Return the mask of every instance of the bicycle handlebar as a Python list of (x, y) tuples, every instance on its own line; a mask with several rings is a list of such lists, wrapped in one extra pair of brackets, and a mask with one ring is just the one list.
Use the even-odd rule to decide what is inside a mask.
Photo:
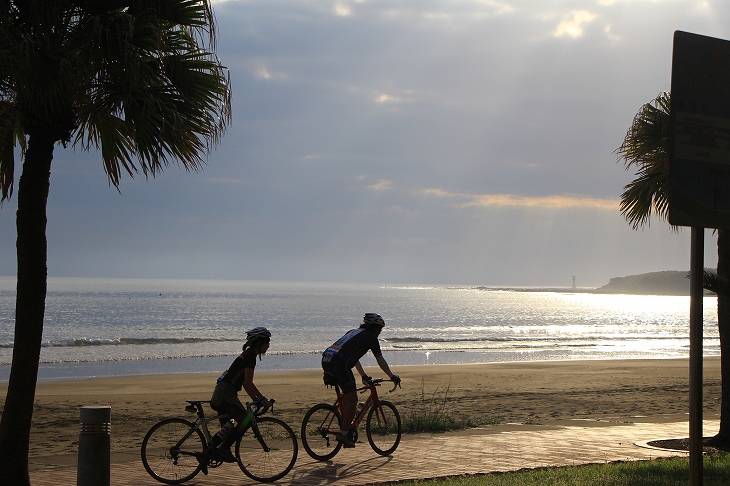
[[(373, 386), (378, 386), (384, 381), (393, 381), (389, 379), (380, 378), (376, 378), (376, 379), (369, 380), (367, 383)], [(389, 390), (389, 393), (394, 391), (399, 387), (401, 386), (399, 381), (398, 383), (394, 382), (394, 384), (393, 388)]]
[(264, 406), (259, 402), (252, 402), (246, 403), (246, 406), (252, 408), (255, 416), (260, 416), (265, 414), (270, 407), (273, 414), (275, 399), (269, 399), (270, 405), (268, 406)]

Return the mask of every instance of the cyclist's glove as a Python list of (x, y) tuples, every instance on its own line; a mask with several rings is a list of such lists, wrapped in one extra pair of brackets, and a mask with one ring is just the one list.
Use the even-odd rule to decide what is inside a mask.
[(401, 380), (399, 376), (397, 375), (392, 375), (390, 380), (396, 384), (400, 384), (401, 382)]
[(257, 409), (257, 413), (261, 414), (266, 412), (273, 404), (273, 400), (269, 401), (269, 400), (263, 397), (253, 402), (254, 405)]
[(370, 383), (372, 381), (372, 377), (371, 377), (367, 375), (363, 375), (362, 378), (363, 383)]

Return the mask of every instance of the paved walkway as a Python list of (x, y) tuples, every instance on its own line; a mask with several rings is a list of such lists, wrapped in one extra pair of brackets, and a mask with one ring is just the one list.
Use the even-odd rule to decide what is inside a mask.
[[(315, 486), (336, 483), (340, 485), (369, 485), (392, 481), (433, 478), (453, 475), (476, 474), (532, 468), (653, 459), (658, 457), (687, 456), (685, 452), (655, 449), (646, 446), (646, 441), (688, 436), (688, 422), (681, 423), (649, 424), (638, 423), (620, 426), (558, 427), (522, 426), (516, 429), (508, 426), (493, 426), (464, 433), (405, 436), (396, 452), (390, 457), (382, 457), (375, 454), (366, 443), (359, 442), (355, 449), (343, 449), (329, 462), (318, 462), (311, 459), (300, 445), (298, 461), (290, 474), (274, 484)], [(76, 456), (65, 456), (66, 465), (58, 458), (32, 458), (31, 482), (35, 486), (69, 486), (77, 484)], [(137, 455), (116, 455), (112, 457), (111, 486), (144, 486), (160, 484), (148, 475)], [(226, 464), (210, 471), (208, 477), (202, 474), (185, 484), (198, 486), (259, 484), (249, 479), (233, 464)], [(717, 422), (706, 421), (704, 425), (705, 435), (712, 435), (718, 428)]]

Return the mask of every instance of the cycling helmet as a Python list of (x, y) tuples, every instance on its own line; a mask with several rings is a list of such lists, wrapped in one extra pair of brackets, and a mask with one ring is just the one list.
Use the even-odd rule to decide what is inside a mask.
[(364, 315), (363, 324), (364, 326), (380, 328), (382, 329), (385, 325), (383, 318), (379, 314), (375, 313), (367, 313)]
[(271, 332), (267, 328), (263, 327), (257, 327), (248, 331), (247, 332), (247, 341), (250, 342), (263, 338), (270, 340), (271, 336)]
[[(270, 341), (271, 335), (270, 331), (264, 327), (257, 327), (247, 332), (247, 341), (243, 344), (242, 349), (244, 351), (248, 348), (252, 348), (257, 345), (258, 340), (263, 340), (267, 343)], [(261, 359), (261, 355), (259, 353), (259, 359)]]

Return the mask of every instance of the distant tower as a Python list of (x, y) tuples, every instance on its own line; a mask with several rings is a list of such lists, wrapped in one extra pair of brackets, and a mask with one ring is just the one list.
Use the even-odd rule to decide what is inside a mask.
[(574, 289), (576, 288), (576, 284), (575, 281), (576, 277), (574, 275), (572, 278), (573, 282), (572, 287)]

